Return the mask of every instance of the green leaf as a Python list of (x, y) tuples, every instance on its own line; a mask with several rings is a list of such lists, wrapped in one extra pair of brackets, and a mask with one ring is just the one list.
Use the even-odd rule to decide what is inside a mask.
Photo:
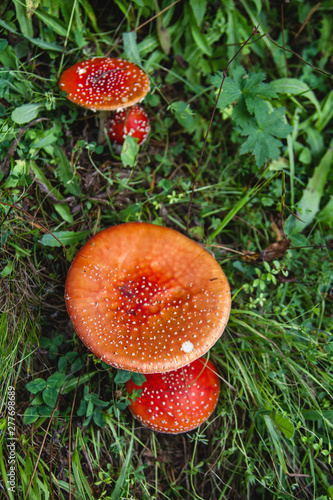
[(85, 401), (81, 399), (79, 407), (77, 411), (77, 415), (80, 416), (86, 415), (85, 414), (87, 409), (87, 405)]
[(118, 477), (113, 491), (111, 495), (110, 500), (118, 500), (121, 496), (121, 492), (123, 488), (125, 481), (129, 474), (131, 469), (130, 465), (132, 457), (133, 451), (134, 433), (132, 428), (131, 436), (131, 440), (129, 444), (127, 454), (124, 462), (121, 469)]
[(23, 418), (23, 423), (27, 425), (29, 425), (37, 421), (40, 415), (39, 416), (38, 408), (36, 407), (28, 407), (25, 412)]
[[(36, 162), (31, 161), (29, 165), (34, 174), (38, 180), (42, 182), (48, 191), (50, 193), (59, 200), (63, 200), (63, 196), (59, 192), (51, 183), (46, 177), (42, 170), (37, 166)], [(54, 208), (65, 221), (71, 224), (75, 221), (67, 203), (54, 203)]]
[(277, 93), (284, 93), (296, 96), (303, 96), (309, 100), (315, 107), (320, 116), (321, 111), (320, 104), (314, 93), (307, 84), (300, 80), (296, 78), (280, 78), (270, 83), (270, 88)]
[(289, 216), (288, 220), (292, 222), (290, 229), (292, 233), (298, 233), (303, 231), (307, 226), (313, 222), (319, 210), (320, 205), (320, 201), (324, 193), (327, 179), (333, 165), (333, 149), (328, 149), (326, 153), (321, 160), (318, 166), (316, 167), (312, 176), (309, 180), (306, 188), (303, 192), (302, 197), (297, 206), (297, 213), (298, 219), (292, 216)]
[(54, 16), (51, 15), (44, 10), (42, 9), (38, 9), (36, 10), (35, 11), (35, 15), (40, 18), (47, 27), (52, 31), (65, 38), (66, 38), (67, 34), (67, 26), (60, 20)]
[(27, 161), (21, 160), (17, 160), (14, 166), (11, 170), (10, 174), (7, 178), (4, 184), (5, 189), (11, 188), (13, 187), (25, 185), (25, 181), (26, 181), (29, 170), (29, 165)]
[(119, 369), (114, 379), (114, 382), (117, 384), (123, 384), (130, 380), (131, 376), (131, 372), (124, 370)]
[(45, 404), (38, 406), (38, 412), (40, 416), (45, 417), (51, 417), (53, 413), (53, 416), (57, 416), (59, 414), (59, 410), (56, 410), (54, 413), (54, 404), (53, 406)]
[(135, 32), (124, 32), (123, 35), (123, 42), (126, 58), (133, 62), (139, 66), (141, 66), (141, 60), (137, 44), (137, 33)]
[(6, 49), (8, 45), (8, 41), (4, 39), (0, 39), (0, 53), (1, 53)]
[(276, 426), (288, 439), (292, 439), (294, 435), (295, 429), (293, 424), (291, 420), (284, 416), (274, 411), (270, 414), (270, 416)]
[(200, 115), (194, 113), (191, 108), (189, 104), (183, 101), (177, 101), (173, 103), (168, 107), (175, 113), (175, 116), (178, 122), (187, 132), (191, 133), (195, 132), (198, 128), (199, 123), (200, 119)]
[(276, 455), (284, 472), (287, 474), (287, 466), (284, 457), (283, 451), (284, 449), (282, 445), (280, 440), (280, 436), (276, 433), (275, 428), (273, 424), (274, 421), (270, 418), (272, 417), (267, 415), (262, 417), (264, 418), (269, 435), (271, 441), (275, 449)]
[(66, 377), (64, 373), (56, 372), (48, 378), (46, 384), (48, 388), (57, 389), (59, 390), (60, 388), (64, 383), (66, 379)]
[(168, 55), (170, 53), (171, 49), (171, 39), (169, 31), (164, 26), (162, 17), (159, 15), (156, 20), (157, 34), (160, 44), (164, 53)]
[(90, 231), (77, 231), (79, 232), (71, 231), (56, 231), (51, 234), (49, 233), (44, 235), (39, 241), (42, 245), (46, 246), (55, 247), (60, 247), (61, 243), (65, 246), (70, 246), (76, 244), (81, 241), (85, 239), (90, 234)]
[[(63, 47), (60, 47), (55, 44), (47, 42), (44, 41), (39, 38), (34, 38), (26, 36), (24, 37), (31, 43), (41, 48), (46, 50), (50, 50), (59, 52), (63, 52)], [(22, 34), (18, 32), (9, 24), (1, 19), (0, 20), (0, 26), (21, 38)]]
[(312, 410), (305, 410), (301, 412), (306, 421), (320, 421), (325, 419), (331, 423), (333, 426), (333, 410), (323, 410), (319, 412), (320, 411)]
[(209, 56), (212, 56), (212, 48), (209, 44), (207, 40), (207, 38), (201, 31), (198, 25), (193, 13), (191, 13), (191, 16), (190, 27), (193, 38), (196, 44), (201, 50), (203, 53)]
[(90, 21), (94, 31), (98, 33), (100, 32), (100, 29), (98, 28), (96, 16), (93, 8), (90, 4), (88, 0), (80, 0), (80, 3), (84, 9), (85, 12), (89, 18)]
[(80, 196), (81, 194), (80, 188), (78, 182), (72, 169), (71, 165), (66, 156), (61, 148), (57, 146), (53, 146), (55, 155), (58, 161), (57, 170), (58, 175), (61, 181), (68, 192), (75, 196)]
[(14, 6), (15, 4), (16, 15), (22, 34), (27, 37), (33, 37), (33, 30), (32, 21), (27, 16), (26, 8), (24, 4), (21, 0), (13, 0)]
[[(218, 109), (224, 109), (234, 103), (240, 98), (242, 94), (241, 90), (231, 77), (226, 77), (223, 86), (218, 103)], [(221, 72), (211, 77), (211, 82), (217, 89), (218, 92), (222, 83), (223, 75)]]
[(280, 154), (280, 149), (282, 146), (282, 142), (275, 137), (284, 138), (292, 131), (292, 127), (285, 122), (285, 109), (281, 107), (268, 114), (268, 112), (260, 117), (260, 120), (254, 119), (249, 120), (247, 124), (243, 123), (241, 129), (241, 135), (248, 135), (247, 139), (243, 144), (240, 150), (240, 154), (244, 154), (250, 152), (255, 156), (257, 164), (259, 168), (267, 161), (272, 159), (277, 160)]
[[(248, 121), (250, 115), (254, 114), (257, 120), (259, 120), (268, 114), (268, 105), (265, 99), (272, 99), (277, 97), (277, 93), (272, 89), (271, 84), (263, 83), (266, 74), (261, 71), (247, 74), (242, 66), (237, 66), (233, 73), (233, 78), (227, 77), (224, 82), (222, 91), (219, 99), (218, 106), (220, 109), (224, 109), (237, 101), (238, 104), (235, 107), (232, 115), (238, 125), (242, 125)], [(219, 72), (210, 79), (213, 84), (219, 91), (223, 78), (223, 73)]]
[(41, 378), (38, 378), (31, 382), (29, 382), (26, 386), (27, 390), (33, 394), (36, 394), (41, 391), (46, 387), (46, 382), (45, 380)]
[(37, 118), (37, 117), (39, 113), (44, 107), (44, 105), (35, 103), (37, 104), (27, 104), (20, 106), (13, 110), (11, 117), (14, 122), (20, 125), (23, 124), (28, 123)]
[(332, 225), (333, 223), (333, 196), (331, 196), (329, 201), (327, 203), (319, 213), (317, 217), (318, 220), (323, 223), (326, 224)]
[(190, 0), (190, 5), (196, 21), (198, 26), (202, 25), (201, 24), (206, 11), (206, 0)]
[(93, 416), (93, 420), (96, 425), (102, 428), (104, 428), (106, 423), (105, 418), (101, 409), (100, 408), (96, 408), (94, 411)]
[(133, 381), (136, 385), (141, 386), (146, 380), (146, 376), (145, 378), (144, 374), (136, 373), (133, 372), (131, 375), (131, 377)]
[(54, 203), (54, 208), (58, 214), (59, 214), (62, 219), (70, 224), (72, 224), (74, 221), (73, 214), (72, 216), (71, 211), (67, 203), (60, 204), (56, 203)]
[(44, 401), (46, 405), (52, 408), (54, 408), (55, 405), (57, 400), (58, 395), (58, 391), (55, 389), (50, 387), (46, 387), (43, 392), (42, 396)]
[(58, 371), (61, 373), (66, 373), (68, 363), (66, 357), (60, 357), (58, 363)]
[(128, 167), (133, 168), (135, 165), (137, 157), (139, 151), (138, 140), (135, 138), (129, 135), (127, 135), (127, 136), (124, 143), (122, 147), (121, 156), (121, 160), (124, 167)]

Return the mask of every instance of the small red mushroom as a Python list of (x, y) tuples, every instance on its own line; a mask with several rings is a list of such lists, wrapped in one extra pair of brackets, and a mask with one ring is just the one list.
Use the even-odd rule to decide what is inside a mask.
[(149, 79), (145, 72), (133, 63), (128, 61), (116, 58), (95, 57), (91, 59), (77, 63), (63, 72), (59, 82), (60, 89), (67, 92), (67, 98), (77, 104), (92, 110), (117, 110), (134, 105), (134, 104), (143, 100), (150, 88)]
[(138, 144), (140, 145), (146, 141), (150, 131), (150, 124), (148, 116), (142, 107), (138, 105), (135, 105), (127, 109), (124, 109), (112, 114), (108, 122), (107, 131), (109, 137), (114, 144), (122, 145), (124, 142), (127, 135), (133, 136), (138, 139)]
[(131, 222), (106, 229), (96, 234), (81, 248), (71, 264), (65, 284), (65, 294), (67, 309), (75, 330), (88, 348), (103, 361), (118, 368), (140, 373), (160, 373), (174, 370), (188, 364), (206, 353), (221, 336), (228, 321), (231, 303), (229, 284), (223, 271), (214, 257), (197, 243), (175, 230), (147, 223)]
[(218, 375), (212, 362), (203, 358), (199, 358), (190, 364), (182, 368), (162, 374), (152, 374), (146, 375), (146, 381), (139, 387), (130, 379), (126, 384), (126, 390), (130, 395), (136, 390), (142, 390), (141, 396), (135, 399), (129, 406), (133, 416), (146, 426), (156, 431), (167, 433), (178, 433), (187, 432), (197, 427), (209, 418), (216, 406), (219, 396), (220, 384)]

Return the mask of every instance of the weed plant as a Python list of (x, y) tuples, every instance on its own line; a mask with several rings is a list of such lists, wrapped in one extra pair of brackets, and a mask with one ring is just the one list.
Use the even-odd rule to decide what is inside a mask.
[[(328, 500), (333, 498), (332, 448), (333, 444), (333, 385), (332, 272), (333, 174), (332, 3), (328, 0), (315, 5), (309, 2), (182, 0), (114, 0), (3, 1), (0, 6), (0, 211), (1, 215), (0, 422), (0, 498), (10, 499), (134, 499), (201, 499), (218, 500), (269, 499)], [(63, 296), (65, 277), (73, 256), (89, 236), (108, 226), (139, 220), (167, 226), (187, 234), (213, 252), (229, 279), (234, 303), (227, 329), (209, 354), (220, 372), (222, 388), (217, 409), (207, 423), (187, 434), (171, 436), (152, 432), (133, 420), (127, 408), (129, 402), (123, 386), (128, 374), (103, 364), (84, 348), (69, 322)], [(152, 121), (150, 140), (140, 148), (129, 138), (118, 155), (107, 140), (99, 144), (96, 115), (69, 102), (57, 87), (61, 71), (80, 60), (102, 54), (126, 58), (140, 65), (151, 78), (151, 91), (143, 103)], [(11, 487), (10, 443), (15, 442), (15, 488)], [(14, 387), (16, 411), (8, 410)]]

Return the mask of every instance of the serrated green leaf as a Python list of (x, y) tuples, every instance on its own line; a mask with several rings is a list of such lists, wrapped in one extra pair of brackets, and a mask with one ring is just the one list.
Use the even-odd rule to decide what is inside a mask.
[[(219, 108), (224, 109), (234, 102), (238, 101), (236, 108), (241, 105), (241, 110), (237, 110), (237, 114), (233, 115), (233, 117), (239, 125), (248, 118), (245, 110), (245, 106), (250, 114), (263, 115), (268, 113), (268, 106), (264, 99), (272, 99), (277, 97), (277, 93), (271, 88), (271, 84), (264, 83), (265, 73), (261, 72), (251, 73), (247, 74), (242, 66), (237, 66), (233, 73), (233, 78), (227, 77), (224, 82), (223, 87), (218, 104)], [(223, 73), (219, 72), (211, 78), (213, 85), (219, 90), (223, 77)]]
[(36, 394), (41, 391), (46, 387), (46, 382), (45, 380), (41, 378), (38, 378), (33, 381), (29, 382), (26, 386), (27, 390), (33, 394)]
[(19, 125), (31, 122), (32, 120), (36, 119), (40, 111), (44, 108), (44, 104), (39, 104), (35, 103), (37, 104), (26, 104), (18, 107), (13, 110), (11, 116), (12, 120)]
[(252, 119), (247, 123), (243, 123), (241, 127), (241, 134), (249, 136), (240, 149), (240, 154), (244, 154), (250, 152), (255, 156), (258, 167), (260, 167), (268, 160), (274, 159), (277, 160), (280, 154), (280, 149), (282, 146), (282, 142), (275, 137), (284, 138), (292, 131), (292, 127), (285, 122), (285, 111), (283, 107), (275, 109), (272, 113), (260, 116), (260, 121)]
[(77, 243), (81, 241), (87, 237), (90, 233), (90, 231), (81, 231), (77, 232), (73, 231), (54, 231), (56, 232), (46, 234), (38, 241), (45, 246), (56, 247), (62, 246), (61, 243), (65, 246), (69, 246)]

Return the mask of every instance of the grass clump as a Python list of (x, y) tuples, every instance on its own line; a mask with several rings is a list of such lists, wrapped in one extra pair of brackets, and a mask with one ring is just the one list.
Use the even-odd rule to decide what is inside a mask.
[[(3, 1), (0, 7), (0, 211), (1, 217), (0, 452), (1, 488), (4, 498), (139, 499), (305, 499), (328, 500), (333, 497), (332, 444), (333, 413), (332, 256), (332, 84), (331, 7), (327, 1), (315, 6), (299, 1), (278, 6), (273, 2), (180, 2), (122, 1), (102, 3), (83, 0), (26, 3)], [(89, 236), (108, 226), (139, 219), (182, 231), (211, 250), (227, 275), (233, 294), (233, 307), (227, 329), (210, 353), (223, 380), (218, 408), (209, 421), (187, 435), (167, 436), (139, 427), (128, 413), (123, 374), (95, 359), (78, 340), (68, 319), (63, 297), (64, 282), (71, 260)], [(141, 65), (151, 78), (151, 91), (144, 103), (153, 123), (149, 141), (139, 150), (131, 140), (119, 156), (106, 141), (100, 144), (95, 114), (71, 104), (57, 88), (60, 72), (79, 60), (107, 54), (129, 59)], [(10, 437), (15, 438), (15, 489), (10, 487)], [(8, 410), (10, 387), (15, 388), (15, 434)]]

